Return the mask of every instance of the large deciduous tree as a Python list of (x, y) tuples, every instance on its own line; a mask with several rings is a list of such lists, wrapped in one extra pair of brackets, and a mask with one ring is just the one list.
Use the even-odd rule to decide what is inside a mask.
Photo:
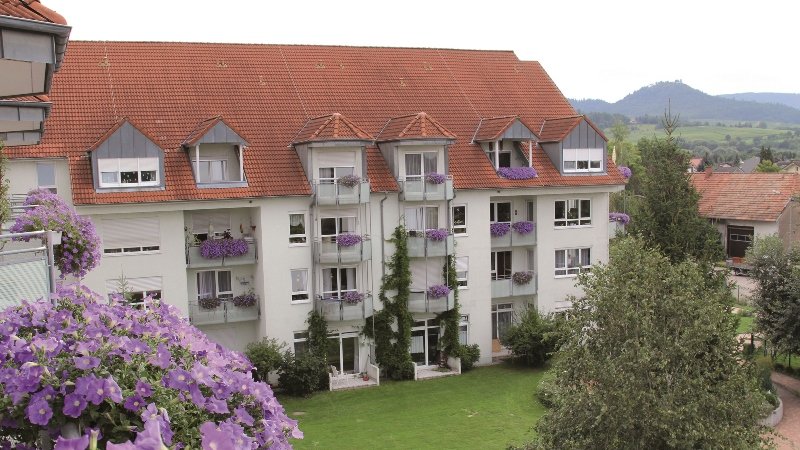
[(591, 273), (580, 275), (579, 282), (586, 296), (574, 300), (565, 329), (565, 341), (555, 360), (556, 385), (554, 406), (537, 424), (538, 438), (530, 447), (544, 449), (681, 449), (704, 448), (753, 449), (766, 444), (758, 421), (764, 414), (765, 400), (750, 364), (740, 358), (735, 338), (736, 318), (730, 312), (733, 299), (728, 288), (722, 283), (709, 282), (705, 267), (689, 260), (674, 264), (656, 250), (648, 248), (639, 237), (621, 238), (612, 248), (610, 264), (594, 267)]

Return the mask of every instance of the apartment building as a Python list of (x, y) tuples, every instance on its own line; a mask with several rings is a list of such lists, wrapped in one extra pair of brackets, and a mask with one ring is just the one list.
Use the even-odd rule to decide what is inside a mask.
[[(378, 298), (386, 262), (395, 250), (390, 236), (399, 224), (406, 225), (412, 280), (409, 307), (414, 316), (411, 355), (419, 366), (434, 364), (440, 331), (432, 319), (454, 306), (454, 295), (430, 289), (445, 283), (443, 268), (448, 255), (456, 259), (462, 342), (480, 345), (482, 363), (502, 352), (498, 338), (524, 308), (536, 307), (545, 312), (566, 308), (579, 272), (608, 258), (608, 193), (622, 189), (625, 181), (606, 154), (606, 138), (586, 117), (578, 116), (538, 62), (521, 61), (510, 51), (219, 44), (72, 41), (63, 68), (54, 79), (48, 133), (39, 145), (11, 149), (11, 193), (22, 194), (35, 187), (50, 187), (94, 221), (103, 239), (104, 260), (82, 281), (100, 293), (119, 292), (122, 284), (137, 299), (151, 294), (175, 306), (211, 338), (236, 350), (263, 336), (276, 337), (297, 349), (305, 345), (306, 315), (315, 308), (329, 320), (331, 364), (344, 372), (362, 372), (370, 357), (370, 344), (359, 333), (382, 306)], [(39, 164), (53, 164), (55, 179), (38, 177)], [(250, 292), (258, 298), (252, 307), (244, 296)]]

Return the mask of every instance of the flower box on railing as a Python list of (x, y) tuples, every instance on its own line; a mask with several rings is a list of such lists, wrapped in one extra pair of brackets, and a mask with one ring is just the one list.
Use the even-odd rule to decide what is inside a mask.
[(260, 310), (256, 295), (252, 295), (253, 302), (250, 301), (250, 294), (246, 294), (229, 299), (211, 298), (200, 299), (195, 302), (189, 302), (189, 316), (193, 325), (204, 325), (230, 323), (244, 321), (257, 320), (260, 316)]
[(453, 309), (455, 303), (454, 296), (454, 291), (443, 285), (449, 291), (443, 296), (437, 296), (444, 292), (438, 289), (434, 295), (437, 297), (431, 296), (430, 290), (437, 286), (432, 286), (423, 291), (412, 291), (409, 295), (408, 308), (410, 312), (435, 313), (439, 313)]
[[(407, 178), (401, 182), (402, 188), (401, 196), (403, 201), (422, 201), (429, 200), (433, 201), (442, 200), (450, 200), (454, 198), (453, 180), (450, 176), (432, 173), (422, 177)], [(439, 184), (440, 177), (445, 177)]]
[[(317, 262), (325, 264), (356, 263), (371, 260), (371, 241), (368, 235), (361, 236), (357, 235), (340, 235), (335, 239), (327, 238), (315, 242), (316, 249), (315, 253)], [(342, 245), (342, 236), (356, 236), (356, 238), (346, 238), (353, 241), (347, 243), (353, 245)]]
[(408, 237), (408, 252), (410, 257), (431, 257), (446, 256), (452, 253), (454, 249), (454, 241), (453, 236), (448, 230), (432, 229), (423, 231), (410, 231)]
[(370, 184), (368, 180), (353, 175), (341, 177), (333, 183), (315, 182), (315, 197), (317, 205), (338, 205), (359, 204), (368, 202), (370, 193)]
[[(230, 266), (248, 264), (254, 264), (257, 260), (257, 247), (254, 239), (210, 239), (205, 241), (199, 245), (188, 245), (186, 251), (187, 267), (192, 268), (202, 268)], [(224, 243), (220, 244), (214, 244), (221, 241), (236, 241), (235, 244)], [(206, 257), (213, 255), (215, 257)]]
[(535, 273), (531, 271), (523, 271), (521, 272), (515, 272), (511, 277), (501, 279), (491, 280), (491, 284), (492, 298), (502, 298), (514, 296), (531, 295), (536, 294), (537, 290), (536, 285)]
[(372, 296), (368, 293), (363, 293), (355, 291), (346, 291), (338, 296), (317, 296), (316, 309), (329, 321), (337, 321), (358, 320), (366, 318), (373, 314)]
[(535, 245), (536, 241), (536, 230), (535, 223), (528, 221), (518, 221), (513, 223), (503, 222), (498, 222), (490, 224), (491, 243), (492, 247), (501, 247), (524, 246)]

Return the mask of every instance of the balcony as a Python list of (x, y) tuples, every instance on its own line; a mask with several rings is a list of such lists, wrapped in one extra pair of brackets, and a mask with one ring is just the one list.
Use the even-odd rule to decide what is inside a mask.
[(445, 240), (437, 241), (426, 238), (425, 233), (418, 231), (411, 231), (408, 237), (408, 251), (409, 257), (440, 257), (452, 254), (454, 250), (454, 239), (452, 234), (448, 234)]
[(409, 312), (424, 313), (439, 313), (451, 310), (455, 307), (454, 291), (451, 290), (447, 296), (442, 298), (429, 298), (429, 297), (426, 291), (418, 292), (412, 292), (409, 294), (408, 307)]
[(186, 249), (186, 260), (187, 268), (202, 268), (225, 267), (251, 264), (255, 264), (258, 259), (256, 241), (247, 241), (247, 253), (235, 256), (223, 256), (219, 258), (206, 258), (201, 255), (201, 245), (189, 245)]
[(532, 231), (525, 233), (521, 233), (516, 230), (515, 226), (523, 222), (518, 222), (510, 226), (509, 230), (504, 235), (500, 236), (491, 235), (491, 247), (496, 248), (519, 247), (536, 245), (537, 240), (535, 223)]
[(371, 241), (369, 237), (363, 236), (361, 242), (351, 246), (341, 246), (334, 240), (324, 240), (315, 242), (316, 249), (315, 254), (317, 263), (328, 264), (351, 263), (357, 263), (370, 260), (372, 256), (371, 253)]
[(526, 284), (516, 284), (511, 278), (505, 279), (491, 280), (492, 298), (500, 298), (516, 296), (533, 295), (537, 293), (536, 276)]
[(213, 309), (207, 309), (203, 308), (196, 302), (189, 302), (189, 317), (192, 324), (196, 326), (201, 325), (232, 323), (246, 321), (258, 320), (260, 316), (260, 308), (258, 303), (252, 306), (246, 307), (235, 306), (231, 301), (222, 301), (220, 305)]
[(429, 183), (424, 178), (418, 179), (407, 179), (401, 182), (402, 187), (401, 200), (406, 201), (425, 201), (450, 200), (454, 198), (453, 179), (448, 175), (444, 183), (438, 184)]
[(331, 183), (323, 183), (315, 182), (314, 188), (316, 203), (318, 205), (346, 205), (361, 204), (369, 202), (370, 184), (368, 180), (361, 180), (357, 185), (352, 187), (346, 186), (337, 182)]
[(354, 320), (362, 320), (373, 314), (373, 305), (371, 293), (365, 293), (361, 301), (357, 303), (349, 303), (346, 301), (338, 298), (318, 296), (316, 301), (315, 307), (325, 318), (328, 322), (336, 322)]

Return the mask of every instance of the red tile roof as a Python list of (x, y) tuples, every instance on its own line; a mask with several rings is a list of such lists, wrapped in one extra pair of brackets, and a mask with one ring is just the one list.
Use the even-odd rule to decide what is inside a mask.
[(0, 0), (0, 16), (9, 16), (18, 18), (45, 22), (63, 25), (66, 25), (67, 23), (63, 16), (48, 8), (41, 4), (39, 0)]
[(488, 141), (497, 140), (519, 117), (515, 115), (507, 116), (487, 118), (482, 118), (478, 124), (478, 126), (473, 136), (473, 141)]
[(199, 141), (216, 125), (221, 122), (242, 138), (243, 140), (247, 140), (235, 128), (231, 126), (220, 116), (216, 116), (201, 121), (196, 128), (192, 130), (182, 143), (183, 146), (194, 146)]
[(369, 178), (372, 192), (395, 192), (399, 191), (399, 186), (395, 178), (393, 177), (385, 160), (377, 147), (373, 146), (367, 148), (367, 152), (368, 178)]
[[(458, 138), (449, 148), (449, 167), (456, 189), (495, 189), (544, 186), (621, 185), (625, 182), (610, 162), (608, 175), (563, 176), (537, 146), (532, 163), (540, 176), (530, 180), (507, 180), (498, 176), (480, 146), (469, 141), (482, 117), (517, 116), (536, 131), (547, 117), (575, 115), (574, 110), (538, 63), (520, 61), (513, 52), (431, 49), (139, 42), (71, 42), (62, 69), (55, 75), (50, 95), (53, 105), (44, 141), (38, 146), (6, 150), (10, 157), (68, 156), (70, 163), (74, 203), (79, 204), (170, 201), (311, 194), (298, 156), (289, 145), (294, 141), (345, 136), (371, 140), (391, 118), (424, 111)], [(130, 193), (95, 193), (86, 151), (112, 126), (127, 115), (165, 151), (165, 190)], [(244, 157), (248, 188), (197, 189), (182, 143), (205, 118), (223, 116), (227, 123), (243, 133), (250, 145)], [(396, 185), (376, 150), (369, 150), (368, 174), (373, 181), (373, 190)], [(351, 126), (329, 114), (333, 111), (346, 115)], [(339, 128), (321, 126), (338, 120)]]
[(728, 173), (710, 172), (691, 174), (691, 181), (695, 188), (701, 195), (699, 206), (700, 215), (709, 218), (747, 220), (756, 221), (776, 221), (789, 202), (792, 196), (800, 194), (800, 174), (778, 173)]
[(424, 112), (416, 114), (411, 114), (390, 119), (379, 133), (376, 139), (381, 142), (416, 139), (456, 139), (457, 136), (448, 130), (437, 121)]
[(603, 132), (593, 124), (593, 122), (583, 115), (578, 115), (574, 116), (549, 118), (545, 120), (540, 129), (539, 136), (541, 142), (559, 142), (566, 138), (573, 129), (581, 123), (581, 121), (586, 121), (603, 139), (607, 140)]
[(329, 115), (321, 116), (309, 119), (293, 140), (293, 144), (312, 142), (337, 141), (373, 141), (374, 138), (340, 113), (336, 113)]

